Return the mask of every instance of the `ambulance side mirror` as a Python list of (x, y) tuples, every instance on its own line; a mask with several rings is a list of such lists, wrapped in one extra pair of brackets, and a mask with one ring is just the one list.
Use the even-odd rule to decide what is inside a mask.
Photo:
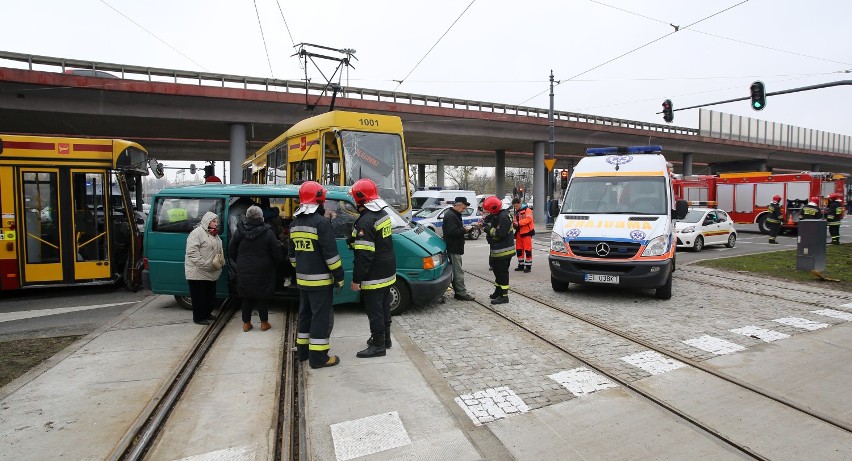
[(673, 212), (672, 218), (676, 220), (680, 220), (686, 217), (688, 213), (688, 204), (686, 200), (677, 200), (675, 209)]

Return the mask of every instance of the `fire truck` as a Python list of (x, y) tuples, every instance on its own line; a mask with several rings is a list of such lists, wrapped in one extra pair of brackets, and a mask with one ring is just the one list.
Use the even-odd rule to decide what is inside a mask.
[(819, 196), (821, 202), (819, 206), (827, 205), (826, 197), (834, 192), (845, 196), (846, 175), (826, 172), (808, 172), (777, 174), (766, 172), (748, 172), (746, 173), (727, 173), (716, 175), (683, 176), (672, 181), (676, 198), (686, 200), (695, 206), (715, 206), (727, 212), (736, 224), (757, 224), (762, 233), (769, 233), (765, 221), (768, 215), (767, 206), (775, 195), (781, 195), (782, 215), (782, 231), (796, 231), (799, 213), (810, 197)]

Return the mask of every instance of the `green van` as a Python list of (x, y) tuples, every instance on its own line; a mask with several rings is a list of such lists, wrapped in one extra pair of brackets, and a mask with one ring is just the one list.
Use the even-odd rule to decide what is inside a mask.
[[(204, 184), (163, 189), (153, 197), (144, 237), (144, 255), (143, 282), (153, 293), (174, 295), (180, 305), (191, 309), (188, 286), (184, 274), (185, 243), (188, 235), (208, 210), (219, 215), (219, 233), (223, 241), (227, 258), (227, 243), (249, 206), (256, 204), (264, 208), (271, 204), (280, 204), (285, 216), (297, 204), (299, 185)], [(406, 220), (389, 206), (387, 211), (393, 222), (393, 239), (397, 265), (397, 280), (391, 291), (393, 296), (392, 314), (402, 313), (412, 304), (426, 304), (442, 296), (451, 282), (452, 275), (443, 240), (421, 225)], [(331, 222), (345, 274), (344, 290), (334, 296), (334, 304), (359, 303), (359, 293), (350, 289), (354, 256), (347, 244), (346, 238), (359, 214), (349, 193), (349, 187), (327, 186), (326, 214)], [(229, 277), (227, 266), (217, 282), (217, 296), (223, 299), (229, 297)], [(276, 291), (276, 298), (298, 298), (298, 288), (282, 285)], [(284, 218), (285, 230), (290, 220)]]

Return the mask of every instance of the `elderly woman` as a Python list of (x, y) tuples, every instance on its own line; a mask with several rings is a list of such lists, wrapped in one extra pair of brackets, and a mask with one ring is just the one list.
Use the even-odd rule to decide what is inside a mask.
[(216, 303), (216, 283), (221, 273), (224, 260), (222, 243), (218, 233), (218, 216), (212, 212), (207, 212), (202, 218), (199, 224), (189, 235), (186, 242), (185, 269), (185, 277), (188, 282), (193, 310), (193, 321), (197, 324), (207, 325), (213, 319), (211, 313)]
[(269, 329), (267, 299), (271, 298), (274, 292), (276, 277), (276, 267), (283, 262), (283, 248), (270, 226), (264, 222), (263, 210), (253, 205), (247, 209), (245, 222), (239, 223), (233, 238), (229, 243), (229, 258), (236, 263), (237, 273), (237, 292), (242, 301), (242, 309), (243, 331), (246, 332), (252, 329), (251, 317), (253, 309), (257, 309), (259, 315), (261, 332)]

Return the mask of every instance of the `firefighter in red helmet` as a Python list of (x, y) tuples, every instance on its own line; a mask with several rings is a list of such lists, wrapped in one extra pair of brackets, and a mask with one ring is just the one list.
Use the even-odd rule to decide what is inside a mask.
[(492, 266), (495, 277), (495, 290), (490, 296), (492, 304), (499, 304), (508, 303), (509, 281), (509, 268), (512, 257), (515, 253), (515, 243), (513, 239), (513, 223), (508, 211), (503, 209), (503, 202), (495, 196), (489, 196), (483, 203), (483, 210), (488, 213), (485, 219), (484, 231), (490, 247), (489, 260)]
[(814, 196), (810, 198), (808, 203), (801, 209), (800, 216), (800, 220), (818, 220), (823, 218), (823, 214), (819, 206), (820, 201), (820, 197)]
[(391, 348), (391, 287), (396, 283), (396, 263), (392, 238), (392, 219), (384, 209), (389, 205), (379, 197), (376, 185), (372, 180), (364, 178), (355, 182), (349, 191), (357, 205), (360, 216), (356, 221), (350, 239), (350, 245), (354, 252), (354, 266), (351, 286), (353, 291), (360, 291), (369, 320), (371, 335), (367, 343), (368, 347), (355, 355), (360, 358), (386, 356), (386, 348)]
[(829, 195), (829, 202), (825, 212), (825, 217), (827, 221), (828, 230), (831, 237), (831, 243), (835, 245), (840, 245), (840, 238), (839, 234), (841, 221), (843, 217), (843, 207), (841, 203), (842, 194), (838, 193), (833, 193)]
[(297, 334), (297, 353), (299, 360), (309, 360), (310, 368), (319, 368), (337, 365), (340, 361), (338, 356), (329, 356), (330, 343), (329, 339), (332, 327), (333, 305), (333, 288), (341, 290), (344, 282), (344, 273), (330, 221), (324, 215), (324, 205), (326, 198), (326, 188), (314, 181), (307, 181), (300, 186), (299, 193), (300, 206), (294, 213), (295, 218), (290, 227), (290, 239), (288, 243), (288, 255), (291, 263), (296, 272), (296, 281), (300, 294)]
[(768, 244), (778, 244), (776, 238), (780, 230), (782, 222), (781, 207), (781, 201), (782, 197), (779, 195), (775, 195), (772, 202), (767, 207), (768, 216), (766, 217), (765, 222), (769, 235)]

